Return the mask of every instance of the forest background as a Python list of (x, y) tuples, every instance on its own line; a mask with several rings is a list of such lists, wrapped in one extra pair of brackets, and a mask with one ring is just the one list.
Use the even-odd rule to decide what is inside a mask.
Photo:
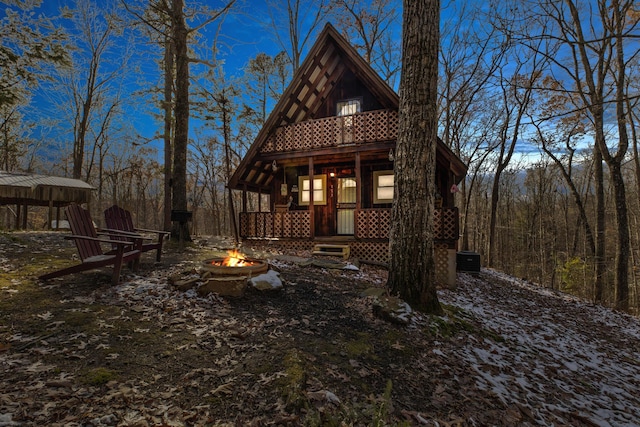
[[(113, 202), (133, 211), (141, 227), (169, 228), (169, 178), (184, 167), (182, 207), (192, 211), (191, 234), (230, 235), (232, 230), (225, 184), (326, 22), (331, 22), (396, 91), (399, 82), (402, 2), (393, 0), (285, 0), (212, 2), (201, 0), (46, 0), (3, 0), (0, 15), (0, 170), (41, 173), (80, 178), (95, 186), (94, 218)], [(456, 196), (461, 215), (460, 249), (479, 251), (486, 266), (635, 314), (640, 305), (640, 158), (638, 154), (640, 71), (640, 4), (629, 0), (574, 0), (442, 1), (438, 135), (470, 168)], [(10, 228), (13, 214), (9, 207), (0, 207), (0, 228)], [(29, 220), (31, 228), (42, 228), (47, 216), (32, 210)], [(181, 22), (186, 43), (181, 54), (174, 41)], [(176, 107), (188, 90), (188, 116)]]

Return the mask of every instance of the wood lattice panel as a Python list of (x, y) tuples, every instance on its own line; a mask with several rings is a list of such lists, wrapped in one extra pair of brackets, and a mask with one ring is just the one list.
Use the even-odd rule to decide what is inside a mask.
[(264, 236), (267, 237), (273, 237), (274, 235), (273, 225), (274, 223), (273, 213), (267, 213), (269, 214), (265, 216), (265, 218), (269, 218), (265, 220), (265, 229)]
[(387, 111), (387, 122), (386, 120), (387, 125), (385, 128), (387, 132), (382, 139), (388, 140), (391, 139), (397, 139), (398, 131), (398, 113), (395, 111)]
[(331, 139), (327, 137), (330, 134), (329, 129), (333, 129), (333, 124), (332, 120), (328, 119), (321, 119), (312, 121), (313, 136), (313, 140), (310, 146), (317, 144), (320, 146), (327, 146), (332, 144)]
[(301, 131), (300, 134), (300, 140), (295, 143), (301, 149), (308, 148), (313, 146), (313, 123), (308, 121), (300, 124)]
[(249, 222), (249, 217), (248, 215), (240, 214), (239, 221), (239, 225), (240, 231), (239, 229), (240, 236), (244, 237), (246, 236), (250, 236), (252, 235), (250, 232), (248, 224)]
[(437, 240), (457, 240), (459, 236), (458, 217), (458, 212), (457, 208), (447, 208), (443, 209), (436, 209), (434, 213), (434, 238)]
[(397, 112), (388, 110), (379, 110), (360, 113), (351, 116), (339, 117), (331, 117), (305, 121), (276, 128), (260, 148), (261, 153), (279, 152), (338, 146), (342, 144), (372, 142), (392, 140), (397, 139), (397, 123), (398, 117)]
[(379, 139), (378, 136), (381, 132), (378, 128), (379, 124), (379, 120), (377, 120), (377, 115), (370, 114), (363, 117), (364, 121), (365, 135), (364, 133), (363, 140), (366, 142), (375, 141)]
[(354, 142), (360, 142), (365, 141), (366, 133), (366, 121), (363, 114), (357, 114), (352, 116), (353, 122), (353, 138)]
[(389, 233), (391, 221), (391, 209), (363, 209), (356, 212), (355, 236), (359, 238), (372, 239), (386, 239), (389, 237)]
[(436, 282), (440, 284), (446, 284), (448, 280), (448, 248), (446, 244), (442, 244), (436, 243), (434, 247), (435, 268), (436, 276)]
[(310, 214), (307, 210), (299, 212), (245, 212), (240, 214), (240, 236), (244, 238), (310, 238)]
[(296, 148), (294, 144), (294, 127), (292, 126), (288, 126), (284, 127), (284, 144), (283, 151), (291, 151), (295, 149)]
[(348, 242), (351, 249), (351, 256), (358, 259), (379, 262), (384, 263), (388, 263), (389, 259), (389, 244), (386, 242)]
[(262, 153), (268, 153), (272, 152), (276, 150), (276, 145), (278, 145), (277, 140), (278, 142), (278, 137), (280, 137), (280, 141), (279, 146), (282, 146), (281, 136), (282, 132), (278, 132), (279, 130), (280, 129), (276, 129), (276, 131), (270, 134), (270, 135), (266, 140), (264, 144), (262, 145), (261, 150)]

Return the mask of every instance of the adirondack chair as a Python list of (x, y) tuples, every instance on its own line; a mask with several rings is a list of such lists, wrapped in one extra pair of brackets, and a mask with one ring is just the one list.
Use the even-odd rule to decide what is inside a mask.
[[(113, 284), (118, 284), (123, 263), (131, 263), (134, 270), (137, 266), (137, 261), (141, 254), (140, 248), (142, 244), (142, 240), (115, 240), (109, 235), (100, 238), (92, 221), (89, 211), (76, 204), (70, 204), (65, 211), (72, 234), (65, 238), (74, 240), (82, 262), (79, 264), (39, 276), (40, 280), (45, 280), (70, 274), (98, 268), (109, 265), (113, 265), (113, 271), (112, 280)], [(114, 249), (110, 251), (104, 252), (101, 244), (113, 245)]]
[[(133, 223), (132, 217), (130, 212), (116, 205), (113, 205), (104, 211), (105, 221), (108, 230), (116, 230), (122, 233), (122, 239), (126, 239), (132, 237), (144, 239), (141, 248), (142, 253), (156, 249), (156, 261), (160, 262), (161, 258), (163, 242), (170, 234), (170, 232), (165, 231), (136, 228)], [(154, 239), (143, 236), (143, 234), (155, 234), (156, 238)]]

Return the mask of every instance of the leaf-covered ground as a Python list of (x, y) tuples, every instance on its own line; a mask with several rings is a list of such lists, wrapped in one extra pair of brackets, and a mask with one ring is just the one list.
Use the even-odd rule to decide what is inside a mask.
[(109, 268), (72, 275), (42, 284), (34, 278), (43, 270), (68, 265), (76, 251), (61, 233), (0, 233), (0, 426), (175, 426), (264, 426), (505, 425), (640, 426), (640, 323), (636, 319), (484, 269), (478, 277), (460, 274), (456, 289), (438, 291), (446, 314), (441, 317), (415, 316), (409, 326), (395, 325), (373, 316), (373, 298), (363, 291), (372, 287), (384, 287), (386, 271), (363, 265), (359, 271), (305, 267), (269, 251), (254, 252), (255, 257), (268, 258), (283, 280), (284, 288), (274, 292), (249, 291), (243, 298), (199, 297), (195, 291), (178, 291), (169, 282), (170, 275), (196, 273), (200, 261), (222, 252), (225, 242), (204, 238), (184, 247), (170, 246), (159, 265), (153, 264), (153, 254), (144, 254), (142, 268), (134, 275), (126, 269), (120, 286), (111, 286)]

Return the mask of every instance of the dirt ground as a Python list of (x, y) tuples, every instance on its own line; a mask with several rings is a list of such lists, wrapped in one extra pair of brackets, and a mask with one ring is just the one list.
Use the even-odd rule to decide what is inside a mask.
[[(364, 290), (384, 287), (386, 270), (364, 265), (358, 270), (329, 269), (289, 262), (274, 251), (243, 249), (253, 256), (270, 260), (271, 267), (279, 272), (284, 285), (281, 290), (264, 292), (250, 289), (242, 298), (225, 298), (212, 294), (201, 297), (194, 290), (180, 291), (170, 284), (169, 277), (192, 277), (202, 260), (224, 253), (229, 242), (204, 237), (182, 247), (170, 244), (161, 263), (154, 263), (154, 254), (144, 254), (141, 267), (135, 274), (125, 269), (120, 286), (110, 285), (110, 268), (70, 275), (44, 283), (36, 279), (37, 274), (72, 263), (76, 252), (71, 242), (63, 239), (64, 233), (0, 233), (0, 426), (249, 426), (524, 425), (635, 425), (633, 409), (620, 409), (622, 423), (604, 424), (584, 409), (554, 406), (545, 411), (529, 406), (526, 395), (521, 402), (503, 395), (502, 389), (485, 387), (478, 364), (456, 355), (466, 354), (470, 342), (489, 351), (509, 339), (456, 299), (471, 295), (488, 281), (468, 276), (457, 290), (441, 292), (445, 316), (431, 317), (415, 315), (408, 326), (391, 323), (373, 315), (374, 296)], [(560, 399), (561, 385), (554, 389), (544, 386), (545, 401)], [(640, 349), (636, 335), (625, 345)]]

